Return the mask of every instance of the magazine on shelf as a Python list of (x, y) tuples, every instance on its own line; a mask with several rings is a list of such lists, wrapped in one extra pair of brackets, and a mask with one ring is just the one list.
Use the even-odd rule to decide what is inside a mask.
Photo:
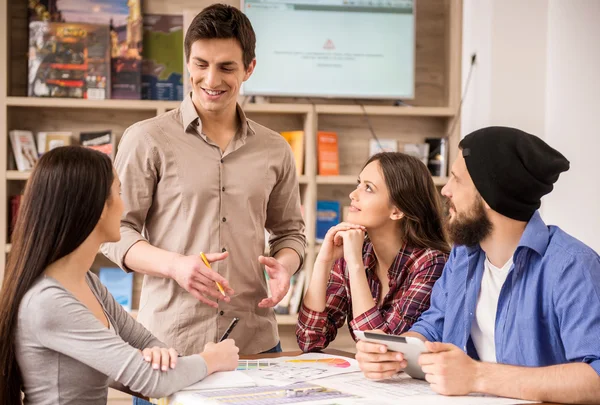
[(111, 130), (104, 130), (106, 131), (86, 132), (80, 132), (80, 144), (85, 147), (99, 151), (108, 155), (113, 159), (115, 150), (115, 138)]
[(38, 159), (37, 150), (32, 132), (23, 130), (13, 130), (9, 132), (10, 141), (16, 165), (18, 171), (31, 171)]

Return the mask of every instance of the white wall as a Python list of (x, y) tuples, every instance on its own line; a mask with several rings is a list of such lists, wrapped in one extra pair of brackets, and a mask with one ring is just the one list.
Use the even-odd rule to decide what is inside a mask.
[(600, 160), (600, 39), (600, 0), (464, 0), (463, 29), (463, 89), (466, 81), (471, 54), (477, 52), (477, 62), (462, 113), (462, 136), (481, 127), (492, 125), (514, 126), (539, 136), (564, 154), (572, 162), (570, 171), (561, 175), (554, 191), (544, 199), (541, 212), (547, 223), (558, 225), (600, 252), (600, 184), (598, 164)]
[(554, 191), (545, 198), (543, 215), (547, 222), (558, 224), (564, 229), (600, 252), (600, 42), (600, 0), (551, 0), (549, 4), (546, 100), (546, 125), (545, 140), (565, 155), (571, 162), (571, 169), (562, 175), (557, 183)]

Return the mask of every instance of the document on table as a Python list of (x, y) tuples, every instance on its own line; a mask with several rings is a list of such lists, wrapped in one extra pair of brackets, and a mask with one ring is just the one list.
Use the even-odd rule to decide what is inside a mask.
[(377, 400), (378, 405), (397, 404), (400, 397), (403, 405), (416, 404), (425, 405), (503, 405), (533, 403), (535, 402), (475, 394), (467, 396), (443, 396), (435, 393), (426, 381), (413, 379), (405, 373), (401, 373), (390, 379), (378, 381), (369, 380), (361, 373), (353, 373), (326, 378), (316, 381), (316, 384), (327, 388), (339, 390), (345, 393), (372, 400)]
[[(279, 386), (310, 381), (315, 381), (323, 378), (360, 371), (356, 360), (344, 357), (327, 355), (315, 353), (311, 353), (293, 357), (283, 357), (269, 360), (267, 367), (257, 367), (243, 372), (252, 379), (259, 385), (274, 385)], [(256, 360), (259, 362), (265, 362), (265, 360)]]

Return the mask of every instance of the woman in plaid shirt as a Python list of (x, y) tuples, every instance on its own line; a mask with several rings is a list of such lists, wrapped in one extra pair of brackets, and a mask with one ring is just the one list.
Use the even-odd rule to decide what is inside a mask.
[(425, 165), (417, 158), (395, 152), (376, 154), (369, 159), (359, 176), (357, 187), (350, 195), (351, 203), (347, 219), (350, 223), (342, 223), (328, 230), (315, 263), (311, 280), (300, 311), (296, 332), (299, 347), (305, 352), (324, 349), (337, 336), (337, 330), (346, 322), (354, 339), (353, 330), (381, 330), (386, 333), (398, 335), (408, 330), (430, 304), (430, 294), (434, 283), (441, 276), (450, 248), (444, 232), (439, 194)]

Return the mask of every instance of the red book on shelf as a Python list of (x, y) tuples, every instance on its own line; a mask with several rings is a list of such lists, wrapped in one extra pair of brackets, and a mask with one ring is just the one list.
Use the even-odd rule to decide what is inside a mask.
[(318, 131), (317, 136), (317, 142), (318, 174), (325, 176), (334, 176), (339, 175), (339, 157), (337, 133), (333, 132)]

